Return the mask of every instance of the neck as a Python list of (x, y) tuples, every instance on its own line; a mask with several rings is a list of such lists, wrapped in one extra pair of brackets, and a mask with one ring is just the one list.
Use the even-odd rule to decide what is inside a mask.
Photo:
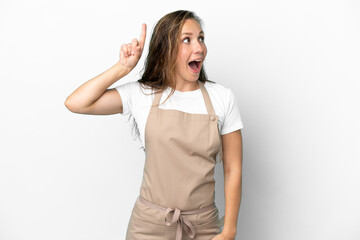
[(182, 82), (178, 81), (176, 82), (176, 86), (175, 90), (183, 92), (189, 91), (193, 91), (199, 89), (200, 87), (197, 79), (196, 81), (192, 82), (194, 81), (180, 81)]

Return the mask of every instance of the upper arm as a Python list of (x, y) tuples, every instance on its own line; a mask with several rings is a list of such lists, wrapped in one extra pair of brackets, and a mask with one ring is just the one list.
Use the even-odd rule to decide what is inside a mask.
[(234, 131), (227, 134), (222, 135), (222, 140), (223, 162), (223, 167), (225, 172), (233, 170), (241, 171), (242, 165), (242, 136), (240, 128), (239, 130)]
[(104, 115), (108, 115), (112, 114), (121, 113), (123, 112), (123, 106), (122, 99), (119, 93), (115, 88), (110, 88), (112, 89), (107, 89), (96, 101), (89, 106), (85, 108), (80, 111), (76, 111), (79, 113), (85, 114)]
[(228, 88), (228, 92), (226, 106), (224, 121), (221, 133), (222, 141), (223, 161), (224, 171), (226, 172), (235, 170), (241, 172), (242, 160), (242, 137), (241, 130), (243, 127), (243, 125), (240, 113), (239, 107), (237, 103), (236, 98), (232, 90)]
[(243, 125), (239, 108), (236, 98), (232, 90), (228, 89), (226, 97), (224, 97), (224, 103), (225, 107), (224, 112), (224, 120), (221, 127), (221, 134), (223, 135), (234, 131), (243, 128)]
[(133, 96), (136, 92), (137, 82), (130, 82), (124, 83), (119, 85), (114, 88), (107, 89), (98, 99), (89, 106), (80, 110), (75, 109), (77, 113), (89, 114), (100, 115), (106, 115), (120, 113), (123, 115), (127, 115), (132, 113), (133, 98), (137, 96)]

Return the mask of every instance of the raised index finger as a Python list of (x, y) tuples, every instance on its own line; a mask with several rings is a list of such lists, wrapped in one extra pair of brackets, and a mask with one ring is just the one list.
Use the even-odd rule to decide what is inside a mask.
[(145, 23), (142, 24), (142, 29), (141, 34), (139, 40), (139, 44), (141, 47), (142, 50), (144, 47), (146, 35), (146, 29), (147, 27)]

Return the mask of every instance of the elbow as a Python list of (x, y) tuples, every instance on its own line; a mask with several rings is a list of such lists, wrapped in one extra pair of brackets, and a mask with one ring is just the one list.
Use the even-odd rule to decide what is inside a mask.
[(242, 172), (242, 168), (241, 164), (237, 163), (239, 162), (233, 162), (235, 163), (228, 165), (230, 164), (225, 164), (224, 166), (224, 170), (223, 170), (225, 175), (240, 175), (241, 177)]
[(76, 101), (70, 99), (72, 98), (69, 97), (65, 100), (64, 104), (66, 108), (70, 111), (74, 113), (85, 114), (89, 113), (89, 107), (85, 107), (78, 104)]
[(72, 102), (69, 97), (67, 97), (64, 103), (65, 107), (70, 111), (74, 113), (76, 113), (75, 107), (74, 107)]

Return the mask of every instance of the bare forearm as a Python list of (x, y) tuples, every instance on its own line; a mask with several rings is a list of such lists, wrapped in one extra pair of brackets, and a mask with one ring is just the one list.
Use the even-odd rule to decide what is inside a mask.
[(240, 206), (241, 200), (242, 178), (241, 170), (231, 170), (233, 171), (224, 172), (224, 178), (225, 200), (225, 212), (224, 227), (222, 232), (226, 235), (235, 238), (236, 233), (237, 229), (237, 224), (238, 214)]
[(107, 70), (95, 77), (89, 80), (76, 89), (66, 100), (67, 104), (76, 105), (77, 108), (84, 108), (90, 106), (94, 102), (104, 93), (107, 88), (120, 79), (129, 73), (129, 70), (124, 67), (117, 62), (116, 64), (111, 67)]

